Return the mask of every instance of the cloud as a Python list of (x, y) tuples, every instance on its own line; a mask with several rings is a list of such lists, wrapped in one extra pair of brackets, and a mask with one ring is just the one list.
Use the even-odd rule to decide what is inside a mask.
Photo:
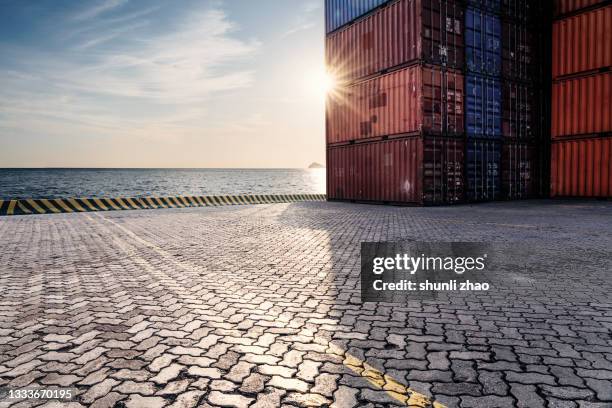
[(281, 34), (281, 38), (283, 38), (296, 34), (296, 33), (310, 29), (316, 26), (316, 21), (318, 17), (316, 14), (321, 8), (320, 2), (316, 1), (310, 1), (302, 4), (300, 12), (297, 15), (297, 17), (293, 23), (291, 28)]
[[(26, 129), (30, 121), (38, 133), (44, 127), (41, 123), (47, 122), (51, 130), (60, 127), (86, 129), (90, 132), (133, 132), (141, 134), (143, 129), (151, 130), (154, 126), (169, 134), (178, 133), (181, 126), (194, 132), (195, 121), (205, 121), (207, 103), (218, 93), (248, 87), (253, 83), (254, 72), (248, 64), (261, 47), (259, 41), (238, 39), (234, 35), (237, 27), (223, 10), (215, 8), (189, 12), (189, 16), (177, 20), (171, 30), (155, 34), (141, 33), (140, 29), (151, 25), (152, 16), (146, 13), (113, 20), (92, 36), (85, 30), (76, 45), (63, 47), (54, 52), (33, 48), (10, 48), (0, 46), (0, 52), (21, 66), (0, 68), (0, 120)], [(120, 5), (117, 1), (107, 1), (82, 13), (80, 18), (91, 18)], [(75, 35), (63, 33), (58, 38), (65, 39)]]
[(80, 12), (73, 16), (73, 19), (78, 21), (89, 20), (99, 16), (109, 11), (117, 8), (127, 3), (127, 0), (104, 0), (99, 2), (93, 6), (87, 9), (81, 10)]

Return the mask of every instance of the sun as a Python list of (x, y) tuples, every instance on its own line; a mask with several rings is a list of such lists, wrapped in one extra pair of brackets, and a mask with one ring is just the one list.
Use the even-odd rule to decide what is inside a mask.
[(324, 72), (321, 79), (321, 87), (324, 94), (328, 94), (332, 92), (335, 88), (337, 84), (335, 79), (333, 75), (332, 74), (328, 72)]

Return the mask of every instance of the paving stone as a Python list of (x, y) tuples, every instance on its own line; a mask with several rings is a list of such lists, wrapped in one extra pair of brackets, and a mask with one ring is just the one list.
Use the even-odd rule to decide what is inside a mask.
[(107, 379), (103, 381), (94, 385), (81, 396), (81, 401), (87, 403), (91, 403), (109, 393), (111, 389), (119, 383), (118, 381), (111, 379)]
[(281, 398), (285, 395), (286, 391), (284, 390), (273, 388), (269, 388), (264, 392), (258, 394), (256, 402), (250, 408), (273, 408), (281, 406)]
[(283, 400), (284, 402), (301, 407), (320, 407), (329, 406), (332, 401), (319, 394), (314, 394), (288, 393)]
[(163, 407), (167, 405), (167, 401), (160, 397), (144, 397), (136, 394), (132, 395), (126, 400), (125, 405), (126, 408), (159, 408)]
[(177, 364), (171, 364), (171, 365), (162, 369), (156, 376), (151, 378), (150, 380), (158, 384), (162, 385), (172, 380), (174, 380), (185, 367), (181, 365)]
[(308, 389), (308, 384), (302, 380), (296, 379), (290, 379), (274, 375), (269, 382), (268, 385), (274, 387), (279, 388), (290, 391), (306, 392)]
[(115, 406), (115, 404), (125, 398), (127, 397), (116, 392), (111, 392), (98, 399), (89, 406), (92, 408), (111, 408)]
[(253, 399), (245, 397), (241, 395), (237, 394), (228, 394), (222, 393), (218, 391), (212, 391), (207, 397), (210, 403), (223, 407), (227, 407), (244, 408), (248, 407), (253, 401)]
[(249, 394), (255, 394), (261, 392), (264, 388), (265, 383), (268, 377), (262, 375), (257, 373), (253, 373), (243, 381), (239, 391)]
[(595, 391), (597, 398), (602, 401), (612, 401), (612, 380), (604, 380), (590, 379), (586, 379), (586, 383), (589, 388)]
[(205, 393), (202, 391), (189, 391), (179, 395), (173, 403), (168, 407), (175, 408), (190, 408), (198, 406), (199, 401), (202, 399)]
[[(335, 203), (301, 203), (153, 211), (135, 211), (0, 218), (0, 232), (11, 237), (9, 250), (0, 252), (1, 276), (10, 281), (0, 302), (0, 386), (24, 386), (37, 383), (77, 384), (83, 400), (78, 405), (122, 406), (139, 403), (214, 406), (207, 398), (213, 392), (250, 399), (255, 407), (329, 404), (355, 406), (378, 408), (395, 402), (379, 402), (390, 395), (360, 375), (363, 360), (449, 407), (506, 405), (510, 398), (520, 407), (582, 406), (599, 408), (609, 402), (609, 383), (612, 379), (611, 310), (606, 282), (612, 241), (608, 222), (612, 209), (607, 203), (524, 202), (494, 203), (478, 206), (403, 208)], [(528, 243), (542, 254), (528, 273), (516, 273), (510, 286), (497, 287), (487, 293), (445, 294), (438, 299), (397, 304), (361, 304), (358, 296), (360, 241), (409, 240), (446, 241), (450, 238), (468, 241), (516, 241)], [(159, 400), (138, 400), (121, 392), (136, 391), (139, 399), (154, 390)], [(70, 282), (70, 292), (59, 295), (57, 282)], [(580, 290), (566, 290), (576, 282), (576, 270), (580, 270)], [(545, 270), (555, 270), (555, 279), (551, 279)]]
[(155, 394), (157, 390), (155, 386), (152, 382), (136, 382), (128, 380), (115, 387), (114, 390), (122, 394), (132, 394), (137, 393), (142, 395), (147, 396)]

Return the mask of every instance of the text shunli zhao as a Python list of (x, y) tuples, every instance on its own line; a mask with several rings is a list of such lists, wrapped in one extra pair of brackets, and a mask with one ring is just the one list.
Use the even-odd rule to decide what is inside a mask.
[[(393, 257), (375, 257), (372, 261), (372, 271), (374, 275), (382, 275), (389, 270), (397, 278), (398, 272), (410, 275), (432, 273), (454, 273), (459, 276), (471, 271), (485, 271), (487, 254), (477, 257), (444, 257), (438, 256), (434, 257), (422, 255), (417, 257), (406, 254), (397, 254)], [(382, 279), (375, 279), (372, 283), (373, 290), (379, 291), (487, 291), (490, 287), (488, 282), (472, 282), (468, 279), (460, 281), (452, 279), (446, 281), (430, 280), (423, 276), (419, 276), (420, 279), (402, 279), (389, 282)]]

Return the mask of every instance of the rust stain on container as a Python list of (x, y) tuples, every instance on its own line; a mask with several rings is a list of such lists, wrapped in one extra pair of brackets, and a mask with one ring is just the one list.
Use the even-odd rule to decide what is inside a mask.
[(331, 144), (420, 132), (436, 134), (461, 134), (465, 128), (463, 123), (464, 87), (463, 75), (447, 69), (417, 65), (384, 75), (350, 86), (339, 88), (328, 97), (327, 112), (327, 143)]
[(371, 76), (384, 70), (414, 61), (419, 61), (459, 68), (463, 68), (463, 8), (453, 1), (439, 0), (398, 0), (356, 23), (327, 36), (326, 41), (326, 63), (340, 82), (352, 82), (357, 79)]
[(458, 138), (417, 136), (405, 138), (327, 148), (327, 188), (328, 198), (334, 200), (348, 200), (416, 204), (448, 204), (463, 200), (463, 181), (464, 141)]
[(592, 138), (558, 141), (552, 143), (551, 180), (551, 196), (596, 197), (612, 197), (612, 138), (607, 138)]
[(567, 137), (584, 134), (604, 133), (612, 131), (612, 72), (598, 74), (558, 81), (553, 84), (552, 95), (552, 127), (551, 132), (553, 138)]
[(585, 72), (594, 71), (612, 66), (612, 4), (605, 7), (586, 12), (557, 21), (553, 23), (552, 74), (553, 78)]

